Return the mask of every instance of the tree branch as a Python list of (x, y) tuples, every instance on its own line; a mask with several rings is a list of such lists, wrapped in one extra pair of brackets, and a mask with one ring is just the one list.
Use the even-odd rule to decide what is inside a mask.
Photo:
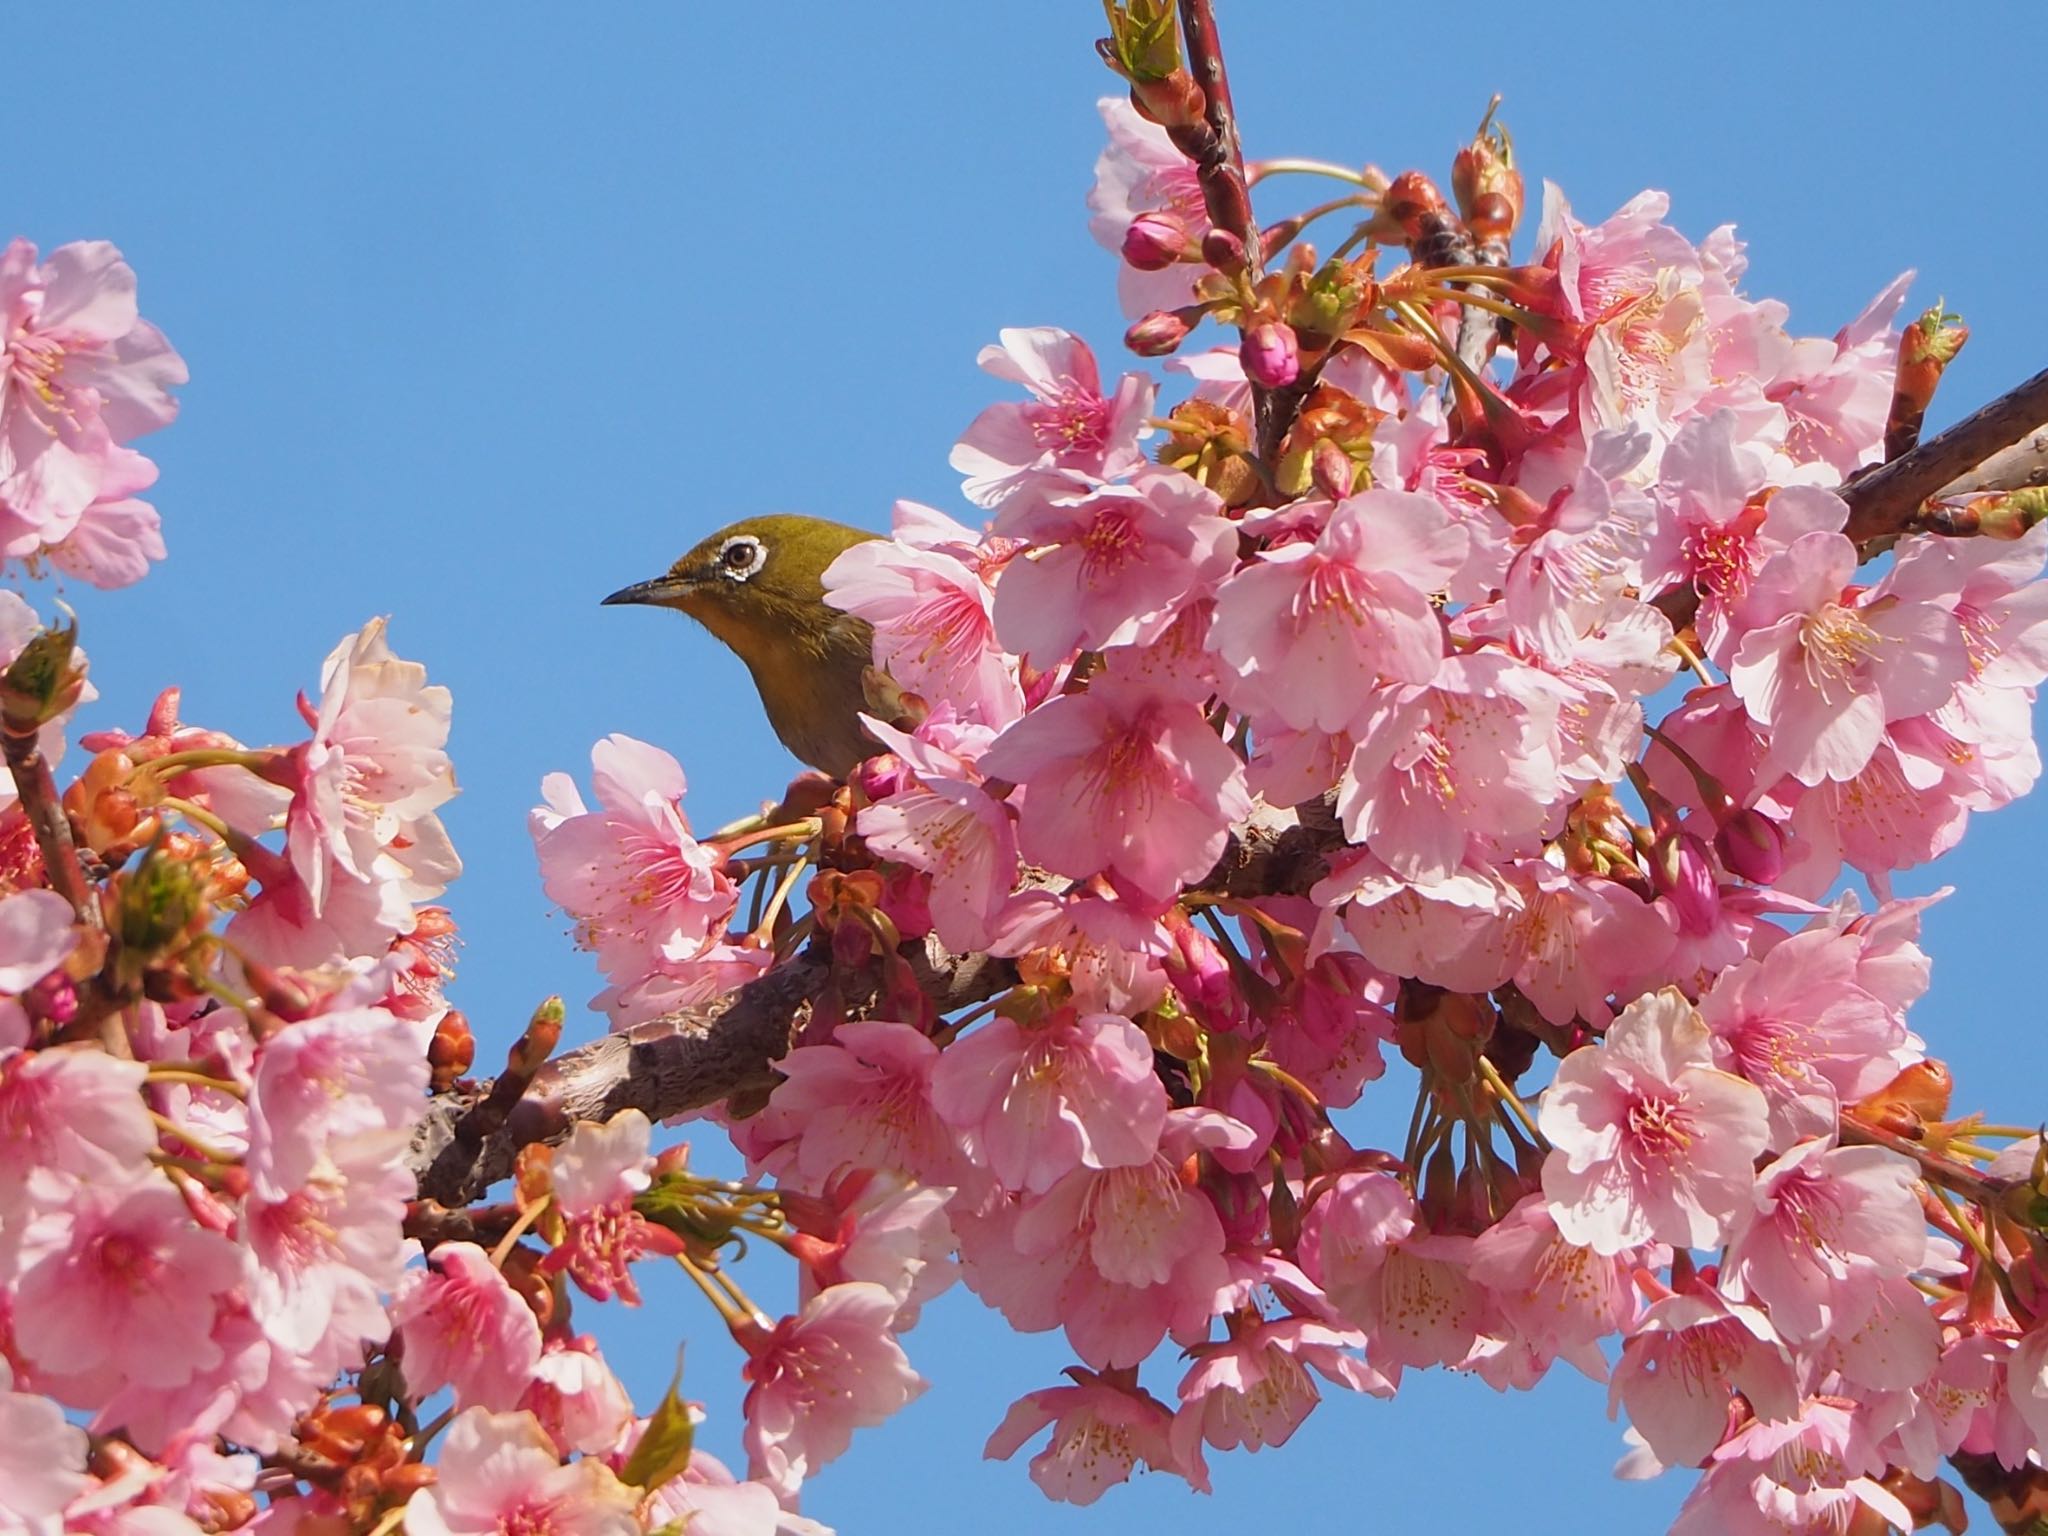
[(1194, 160), (1212, 226), (1228, 231), (1244, 242), (1252, 282), (1260, 276), (1260, 233), (1252, 212), (1230, 92), (1211, 0), (1179, 0), (1179, 10), (1191, 74), (1204, 94), (1204, 119), (1210, 132), (1197, 142), (1178, 146)]
[(70, 823), (62, 805), (48, 761), (41, 750), (38, 733), (19, 734), (10, 730), (0, 732), (0, 743), (24, 813), (33, 832), (51, 888), (71, 904), (81, 923), (95, 930), (103, 925), (95, 889), (81, 867)]
[(1932, 439), (1927, 440), (1906, 454), (1847, 483), (1840, 491), (1852, 508), (1846, 532), (1858, 545), (1907, 532), (1926, 501), (1970, 489), (1963, 483), (1995, 455), (2018, 444), (2048, 424), (2048, 370), (2044, 370)]

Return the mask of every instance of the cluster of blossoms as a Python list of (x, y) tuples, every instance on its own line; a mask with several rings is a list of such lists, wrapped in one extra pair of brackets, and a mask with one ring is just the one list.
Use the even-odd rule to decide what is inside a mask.
[(138, 317), (135, 274), (107, 242), (72, 242), (40, 259), (33, 243), (17, 238), (0, 253), (0, 557), (35, 567), (41, 559), (99, 588), (132, 585), (165, 553), (155, 509), (136, 497), (155, 483), (157, 466), (127, 444), (173, 420), (177, 406), (169, 391), (186, 381), (185, 365), (157, 328)]
[[(1121, 254), (1135, 351), (1172, 354), (1205, 318), (1237, 325), (1239, 343), (1174, 358), (1181, 399), (1138, 372), (1109, 384), (1083, 341), (1055, 328), (1004, 330), (982, 366), (1025, 396), (986, 407), (952, 453), (980, 526), (913, 503), (827, 572), (828, 602), (865, 620), (906, 704), (846, 786), (797, 782), (784, 806), (700, 842), (685, 821), (675, 760), (623, 737), (594, 752), (597, 811), (556, 780), (534, 822), (543, 874), (614, 982), (598, 1001), (620, 1029), (718, 995), (808, 947), (834, 968), (764, 1105), (727, 1114), (734, 1141), (793, 1208), (836, 1201), (854, 1248), (888, 1239), (937, 1274), (945, 1261), (1016, 1330), (1062, 1330), (1077, 1359), (1068, 1383), (1023, 1397), (988, 1443), (1002, 1457), (1051, 1428), (1030, 1473), (1051, 1496), (1086, 1503), (1141, 1463), (1207, 1487), (1206, 1452), (1282, 1444), (1330, 1386), (1391, 1397), (1406, 1370), (1437, 1365), (1528, 1388), (1558, 1361), (1610, 1384), (1633, 1441), (1627, 1473), (1704, 1468), (1680, 1531), (1870, 1531), (1957, 1513), (1944, 1456), (2038, 1464), (2048, 1431), (2048, 1294), (2039, 1143), (1948, 1116), (1948, 1080), (1906, 1019), (1928, 981), (1917, 902), (1891, 899), (1891, 874), (1929, 861), (2039, 776), (2030, 705), (2048, 670), (2048, 530), (2009, 521), (2001, 538), (1898, 537), (1880, 574), (1839, 488), (1886, 457), (1885, 436), (1961, 338), (1939, 311), (1898, 331), (1904, 278), (1830, 340), (1792, 337), (1781, 305), (1742, 294), (1743, 248), (1728, 228), (1690, 243), (1653, 193), (1587, 225), (1549, 188), (1529, 263), (1504, 258), (1523, 198), (1504, 134), (1488, 127), (1457, 161), (1458, 214), (1424, 177), (1347, 171), (1363, 254), (1317, 260), (1293, 219), (1248, 242), (1218, 226), (1171, 107), (1136, 78), (1133, 106), (1112, 100), (1092, 204), (1097, 235)], [(1356, 1146), (1344, 1127), (1392, 1045), (1420, 1075), (1405, 1146)], [(906, 975), (905, 950), (1010, 961), (963, 1014)], [(757, 1453), (770, 1481), (821, 1458)], [(789, 885), (814, 866), (807, 917), (786, 910)], [(776, 897), (735, 923), (748, 878)], [(869, 1348), (903, 1323), (876, 1300)]]
[[(1975, 511), (1976, 539), (1861, 525), (1842, 489), (1907, 442), (1960, 329), (1937, 311), (1896, 332), (1902, 282), (1831, 340), (1789, 336), (1781, 306), (1744, 297), (1734, 235), (1686, 241), (1651, 193), (1589, 226), (1550, 191), (1527, 263), (1510, 260), (1524, 193), (1503, 132), (1486, 126), (1453, 166), (1454, 209), (1425, 177), (1321, 165), (1345, 194), (1264, 230), (1160, 0), (1124, 0), (1104, 52), (1125, 76), (1090, 207), (1122, 263), (1132, 349), (1178, 371), (1106, 382), (1087, 345), (1055, 328), (1004, 331), (982, 364), (1024, 395), (985, 408), (953, 451), (975, 525), (915, 504), (827, 572), (827, 600), (874, 629), (876, 751), (843, 782), (801, 777), (777, 806), (699, 838), (673, 756), (619, 735), (592, 752), (592, 800), (553, 775), (531, 822), (543, 880), (609, 978), (596, 1006), (646, 1045), (801, 1020), (712, 1112), (750, 1163), (750, 1183), (704, 1177), (633, 1108), (596, 1123), (561, 1113), (560, 1003), (543, 1004), (492, 1086), (466, 1082), (475, 1046), (449, 1004), (449, 698), (371, 622), (327, 657), (301, 742), (258, 748), (183, 722), (166, 692), (141, 731), (86, 734), (87, 766), (61, 795), (49, 769), (89, 685), (75, 639), (0, 593), (0, 1264), (0, 1536), (186, 1536), (240, 1529), (381, 1536), (819, 1536), (798, 1501), (810, 1476), (923, 1390), (902, 1339), (956, 1277), (1017, 1330), (1064, 1333), (1070, 1379), (1019, 1399), (987, 1440), (1053, 1496), (1085, 1504), (1141, 1465), (1208, 1487), (1208, 1453), (1282, 1445), (1331, 1388), (1391, 1398), (1407, 1371), (1439, 1366), (1526, 1389), (1559, 1363), (1610, 1384), (1634, 1475), (1699, 1468), (1678, 1532), (1859, 1533), (1961, 1519), (1943, 1461), (2040, 1491), (2048, 1449), (2048, 1156), (2039, 1139), (1950, 1113), (1948, 1075), (1908, 1024), (1930, 969), (1891, 873), (1926, 863), (2039, 776), (2030, 706), (2048, 671), (2048, 536), (2030, 502)], [(0, 552), (118, 585), (161, 553), (127, 439), (169, 419), (183, 364), (134, 310), (132, 276), (109, 246), (0, 256)], [(644, 1263), (685, 1272), (745, 1351), (744, 1477), (694, 1446), (701, 1411), (678, 1394), (637, 1411), (572, 1303), (638, 1303)], [(1413, 1111), (1400, 1147), (1366, 1146), (1355, 1112), (1394, 1052)], [(795, 1310), (765, 1313), (728, 1261), (750, 1243), (794, 1262)], [(1345, 209), (1361, 222), (1326, 260), (1302, 236)], [(1236, 345), (1183, 350), (1204, 322), (1235, 326)]]

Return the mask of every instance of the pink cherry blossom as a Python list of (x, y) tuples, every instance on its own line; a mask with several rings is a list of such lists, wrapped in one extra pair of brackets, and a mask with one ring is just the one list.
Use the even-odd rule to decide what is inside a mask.
[(878, 1020), (842, 1023), (829, 1043), (795, 1048), (778, 1065), (783, 1076), (756, 1122), (756, 1135), (771, 1148), (763, 1160), (782, 1176), (816, 1192), (842, 1174), (858, 1168), (886, 1172), (910, 1181), (950, 1184), (970, 1179), (970, 1167), (955, 1132), (934, 1102), (933, 1076), (941, 1054), (928, 1037), (909, 1025)]
[(986, 373), (1025, 386), (1036, 399), (1032, 404), (999, 403), (982, 410), (954, 448), (949, 463), (968, 477), (962, 491), (971, 502), (984, 507), (997, 507), (1041, 476), (1080, 475), (1099, 480), (1118, 478), (1144, 462), (1140, 444), (1156, 386), (1142, 374), (1124, 374), (1112, 396), (1103, 395), (1095, 357), (1084, 341), (1061, 329), (1037, 327), (1001, 330), (999, 344), (985, 347), (977, 359)]
[(616, 1444), (633, 1419), (632, 1401), (590, 1338), (550, 1339), (535, 1369), (534, 1378), (518, 1406), (539, 1419), (559, 1453), (565, 1456), (572, 1452), (601, 1453)]
[(1552, 819), (1558, 794), (1556, 739), (1557, 698), (1540, 674), (1497, 651), (1449, 657), (1428, 686), (1388, 688), (1371, 700), (1356, 729), (1358, 744), (1339, 790), (1337, 808), (1351, 839), (1370, 848), (1400, 876), (1424, 883), (1444, 880), (1458, 869), (1474, 846), (1494, 855), (1535, 851), (1537, 837)]
[(425, 1268), (408, 1272), (393, 1299), (390, 1312), (402, 1345), (407, 1391), (418, 1402), (452, 1385), (458, 1406), (498, 1410), (516, 1405), (525, 1395), (541, 1357), (541, 1333), (532, 1311), (480, 1247), (468, 1242), (449, 1242), (435, 1247)]
[(1057, 696), (1005, 731), (979, 762), (982, 773), (1025, 786), (1018, 838), (1024, 856), (1052, 870), (1082, 878), (1110, 870), (1140, 891), (1163, 900), (1208, 871), (1223, 850), (1230, 826), (1251, 814), (1242, 763), (1207, 724), (1197, 707), (1112, 678), (1100, 678), (1082, 692)]
[(427, 901), (442, 893), (461, 867), (434, 810), (456, 794), (452, 765), (445, 750), (451, 707), (449, 690), (427, 684), (425, 667), (393, 656), (385, 639), (385, 620), (377, 618), (343, 640), (323, 663), (318, 711), (306, 710), (314, 737), (292, 752), (281, 770), (295, 796), (287, 820), (287, 848), (318, 915), (336, 878), (395, 882), (409, 901)]
[(167, 554), (156, 509), (136, 496), (156, 482), (158, 471), (154, 463), (136, 451), (118, 446), (107, 449), (102, 462), (97, 492), (70, 530), (45, 549), (53, 566), (98, 588), (109, 589), (132, 585), (147, 575), (151, 562), (163, 560)]
[(1215, 494), (1181, 473), (1147, 469), (1127, 484), (1088, 486), (1048, 484), (1031, 488), (1006, 504), (996, 522), (996, 532), (1025, 541), (1030, 550), (1009, 560), (995, 591), (995, 630), (1005, 646), (1039, 669), (1054, 667), (1076, 650), (1151, 644), (1165, 633), (1182, 607), (1211, 593), (1236, 562), (1238, 533)]
[(1913, 1517), (1899, 1498), (1877, 1480), (1887, 1467), (1850, 1401), (1837, 1399), (1807, 1398), (1796, 1417), (1785, 1422), (1753, 1421), (1713, 1452), (1713, 1463), (1676, 1518), (1670, 1536), (1776, 1536), (1787, 1531), (1846, 1531), (1860, 1511), (1880, 1518), (1901, 1531), (1913, 1529)]
[(1844, 591), (1859, 559), (1853, 543), (1838, 532), (1803, 533), (1758, 573), (1735, 619), (1744, 632), (1729, 664), (1730, 683), (1753, 720), (1770, 734), (1772, 762), (1807, 785), (1852, 777), (1870, 760), (1887, 721), (1925, 713), (1945, 703), (1968, 670), (1961, 629), (1951, 612), (1934, 604), (1901, 601), (1883, 584), (1867, 595)]
[(1855, 983), (1860, 948), (1853, 939), (1822, 927), (1791, 936), (1760, 960), (1750, 960), (1722, 973), (1699, 1003), (1700, 1014), (1712, 1034), (1716, 1064), (1761, 1087), (1770, 1106), (1772, 1146), (1783, 1150), (1801, 1138), (1831, 1134), (1840, 1105), (1857, 1101), (1880, 1088), (1904, 1065), (1905, 1030), (1890, 1010)]
[(828, 1287), (750, 1346), (744, 1373), (751, 1386), (745, 1400), (746, 1434), (751, 1476), (763, 1480), (783, 1496), (793, 1495), (805, 1478), (847, 1450), (854, 1429), (879, 1424), (923, 1392), (927, 1383), (912, 1369), (891, 1328), (898, 1302), (885, 1287), (871, 1282), (855, 1281)]
[(1896, 373), (1897, 334), (1891, 325), (1914, 274), (1909, 271), (1889, 284), (1858, 317), (1832, 339), (1804, 338), (1794, 343), (1777, 374), (1765, 387), (1764, 398), (1782, 405), (1787, 413), (1786, 450), (1795, 460), (1823, 463), (1844, 479), (1882, 458), (1883, 435)]
[(956, 1192), (952, 1188), (904, 1186), (889, 1178), (857, 1174), (834, 1182), (828, 1200), (837, 1220), (828, 1240), (803, 1229), (791, 1240), (804, 1265), (799, 1277), (799, 1303), (827, 1287), (849, 1281), (871, 1281), (885, 1287), (898, 1302), (894, 1326), (899, 1333), (915, 1327), (922, 1305), (943, 1292), (958, 1277), (951, 1257), (955, 1242), (946, 1215)]
[(372, 1131), (409, 1130), (423, 1112), (427, 1075), (422, 1028), (379, 1007), (348, 1008), (302, 1020), (272, 1034), (259, 1054), (249, 1095), (250, 1145), (248, 1164), (256, 1189), (272, 1198), (284, 1198), (306, 1183), (334, 1140)]
[(159, 331), (137, 315), (135, 274), (112, 244), (76, 241), (56, 248), (39, 264), (35, 245), (18, 238), (0, 252), (0, 501), (16, 519), (50, 530), (52, 544), (67, 533), (100, 490), (108, 448), (171, 422), (178, 408), (169, 391), (187, 380), (186, 366)]
[(648, 1252), (671, 1256), (680, 1251), (680, 1239), (633, 1209), (634, 1197), (650, 1186), (653, 1161), (649, 1148), (652, 1126), (642, 1112), (628, 1107), (606, 1123), (578, 1122), (554, 1157), (551, 1179), (556, 1203), (565, 1223), (563, 1233), (542, 1263), (543, 1273), (566, 1272), (585, 1293), (602, 1302), (617, 1294), (627, 1305), (639, 1304), (639, 1292), (629, 1266)]
[(65, 1507), (89, 1486), (85, 1466), (88, 1443), (85, 1431), (66, 1420), (62, 1408), (50, 1398), (12, 1390), (15, 1373), (4, 1357), (0, 1357), (0, 1536), (63, 1536)]
[[(877, 739), (892, 749), (915, 772), (915, 781), (860, 811), (856, 827), (871, 850), (930, 874), (929, 902), (934, 929), (950, 948), (962, 952), (987, 948), (995, 937), (997, 921), (1015, 886), (1018, 859), (1012, 814), (984, 788), (979, 773), (965, 757), (934, 742), (912, 737), (864, 716)], [(986, 746), (987, 731), (964, 726), (954, 744), (963, 748), (971, 735), (976, 750)], [(939, 734), (929, 721), (921, 730)]]
[(1473, 1244), (1468, 1274), (1487, 1289), (1518, 1340), (1545, 1357), (1561, 1357), (1594, 1380), (1605, 1379), (1608, 1370), (1598, 1342), (1626, 1329), (1637, 1311), (1629, 1255), (1606, 1256), (1563, 1239), (1540, 1194), (1525, 1197), (1499, 1222), (1478, 1235)]
[(563, 1465), (541, 1424), (529, 1412), (493, 1413), (479, 1407), (463, 1412), (451, 1423), (436, 1463), (439, 1478), (413, 1495), (404, 1510), (406, 1536), (508, 1536), (512, 1533), (545, 1532), (549, 1536), (640, 1536), (642, 1528), (635, 1516), (638, 1492), (622, 1484), (602, 1461), (588, 1457)]
[(642, 974), (663, 959), (692, 959), (719, 935), (738, 898), (717, 853), (696, 841), (680, 806), (687, 785), (681, 767), (669, 753), (631, 737), (614, 734), (592, 747), (592, 784), (599, 807), (588, 809), (567, 774), (551, 774), (542, 782), (546, 805), (535, 809), (530, 822), (547, 894), (578, 922), (580, 939), (616, 979)]
[(223, 1236), (197, 1226), (184, 1201), (164, 1178), (143, 1173), (131, 1184), (80, 1186), (65, 1206), (43, 1211), (23, 1231), (12, 1318), (17, 1348), (37, 1373), (66, 1379), (70, 1401), (94, 1404), (124, 1382), (155, 1388), (177, 1387), (217, 1365), (222, 1357), (211, 1336), (217, 1304), (244, 1279), (241, 1255)]
[(1583, 1046), (1566, 1057), (1542, 1098), (1538, 1124), (1553, 1148), (1543, 1164), (1543, 1187), (1552, 1217), (1566, 1239), (1609, 1255), (1650, 1240), (1697, 1248), (1715, 1247), (1749, 1205), (1753, 1160), (1767, 1142), (1767, 1104), (1757, 1088), (1714, 1067), (1709, 1033), (1695, 1010), (1675, 988), (1637, 999), (1615, 1019), (1602, 1044)]
[(1372, 705), (1371, 682), (1426, 684), (1434, 678), (1445, 650), (1442, 627), (1429, 599), (1465, 560), (1469, 538), (1436, 500), (1406, 492), (1373, 489), (1337, 504), (1315, 543), (1290, 543), (1269, 551), (1224, 584), (1218, 595), (1210, 642), (1228, 670), (1225, 689), (1237, 707), (1274, 717), (1294, 729), (1350, 730)]
[(1625, 1342), (1611, 1379), (1610, 1414), (1617, 1403), (1626, 1408), (1630, 1421), (1664, 1463), (1692, 1467), (1703, 1462), (1726, 1435), (1730, 1420), (1730, 1390), (1742, 1392), (1751, 1412), (1764, 1421), (1791, 1419), (1798, 1410), (1798, 1374), (1791, 1354), (1761, 1309), (1730, 1301), (1704, 1286), (1660, 1298), (1648, 1307)]
[(1923, 1267), (1927, 1251), (1926, 1227), (1915, 1190), (1917, 1171), (1904, 1157), (1876, 1147), (1831, 1147), (1824, 1141), (1805, 1141), (1790, 1149), (1756, 1176), (1753, 1196), (1730, 1230), (1724, 1281), (1736, 1295), (1764, 1303), (1784, 1337), (1801, 1344), (1816, 1340), (1835, 1327), (1847, 1333), (1864, 1320), (1876, 1302), (1876, 1281), (1905, 1276)]
[(931, 1102), (946, 1123), (969, 1137), (975, 1157), (1005, 1188), (1042, 1194), (1074, 1169), (1136, 1166), (1151, 1161), (1167, 1119), (1167, 1097), (1152, 1068), (1152, 1046), (1130, 1020), (1111, 1014), (1080, 1015), (1064, 1011), (1032, 1027), (998, 1016), (958, 1039), (942, 1053), (931, 1073)]
[(1221, 1343), (1199, 1347), (1178, 1392), (1183, 1404), (1174, 1423), (1173, 1440), (1184, 1462), (1193, 1462), (1200, 1441), (1220, 1451), (1283, 1446), (1322, 1397), (1310, 1369), (1339, 1386), (1380, 1397), (1392, 1397), (1394, 1387), (1360, 1358), (1364, 1334), (1293, 1317), (1258, 1324)]
[[(1096, 163), (1094, 185), (1087, 198), (1090, 233), (1104, 248), (1120, 252), (1129, 227), (1138, 214), (1165, 211), (1187, 230), (1189, 238), (1196, 241), (1210, 228), (1204, 198), (1194, 164), (1175, 149), (1164, 130), (1140, 116), (1125, 95), (1102, 98), (1097, 104), (1108, 133), (1108, 145)], [(1198, 268), (1181, 263), (1156, 271), (1144, 271), (1120, 262), (1118, 289), (1125, 316), (1135, 319), (1151, 311), (1188, 303)]]
[(1574, 660), (1579, 641), (1641, 572), (1650, 508), (1646, 498), (1622, 479), (1649, 450), (1648, 436), (1636, 432), (1602, 434), (1589, 445), (1586, 461), (1571, 484), (1553, 495), (1537, 515), (1514, 530), (1515, 552), (1505, 577), (1504, 610), (1512, 632), (1530, 651), (1552, 665), (1567, 666)]
[(1024, 702), (1015, 661), (996, 640), (993, 613), (994, 594), (983, 563), (970, 558), (973, 536), (961, 528), (966, 546), (929, 546), (912, 537), (911, 521), (929, 509), (898, 502), (895, 538), (863, 541), (843, 552), (823, 574), (827, 602), (873, 625), (876, 665), (933, 706), (951, 705), (960, 718), (998, 729), (1022, 715)]
[(1071, 1367), (1066, 1372), (1074, 1385), (1040, 1389), (1015, 1402), (986, 1444), (985, 1459), (1008, 1459), (1040, 1430), (1052, 1425), (1052, 1440), (1030, 1463), (1030, 1477), (1049, 1498), (1077, 1505), (1093, 1504), (1112, 1485), (1128, 1481), (1141, 1462), (1150, 1470), (1170, 1472), (1186, 1479), (1196, 1490), (1208, 1491), (1207, 1471), (1196, 1444), (1186, 1455), (1172, 1441), (1173, 1413), (1121, 1372), (1096, 1373)]

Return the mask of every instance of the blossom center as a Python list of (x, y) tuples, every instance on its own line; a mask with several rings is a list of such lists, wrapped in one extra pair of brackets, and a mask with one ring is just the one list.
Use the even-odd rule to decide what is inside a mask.
[(1832, 601), (1801, 623), (1800, 636), (1806, 679), (1825, 698), (1846, 682), (1876, 654), (1882, 642), (1878, 633), (1854, 610)]
[(1694, 1139), (1693, 1127), (1682, 1096), (1654, 1092), (1638, 1099), (1629, 1106), (1626, 1121), (1630, 1135), (1630, 1146), (1638, 1161), (1669, 1165), (1678, 1161), (1690, 1148)]
[(1099, 451), (1109, 436), (1109, 401), (1069, 378), (1061, 378), (1054, 392), (1041, 404), (1026, 410), (1034, 438), (1042, 448), (1058, 453), (1084, 454)]

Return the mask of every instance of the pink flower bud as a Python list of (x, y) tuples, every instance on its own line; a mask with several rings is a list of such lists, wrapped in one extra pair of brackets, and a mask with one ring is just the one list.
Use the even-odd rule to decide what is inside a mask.
[(1784, 870), (1786, 837), (1779, 824), (1752, 807), (1735, 812), (1721, 824), (1715, 839), (1715, 848), (1728, 869), (1740, 878), (1766, 886), (1777, 880)]
[(1127, 330), (1124, 344), (1135, 354), (1145, 357), (1165, 356), (1174, 352), (1191, 332), (1195, 319), (1199, 318), (1200, 310), (1192, 307), (1188, 309), (1154, 311), (1144, 316)]
[(1692, 832), (1667, 832), (1655, 845), (1649, 862), (1652, 882), (1659, 895), (1669, 898), (1679, 919), (1681, 932), (1698, 937), (1712, 930), (1720, 917), (1718, 886), (1706, 843)]
[(1121, 250), (1124, 261), (1139, 271), (1157, 271), (1172, 265), (1187, 255), (1191, 246), (1190, 232), (1185, 222), (1173, 213), (1165, 211), (1148, 211), (1138, 215), (1127, 228)]
[(1254, 385), (1269, 389), (1282, 388), (1294, 382), (1300, 371), (1299, 345), (1293, 329), (1284, 323), (1268, 321), (1257, 325), (1246, 332), (1240, 350), (1240, 356), (1246, 375)]

